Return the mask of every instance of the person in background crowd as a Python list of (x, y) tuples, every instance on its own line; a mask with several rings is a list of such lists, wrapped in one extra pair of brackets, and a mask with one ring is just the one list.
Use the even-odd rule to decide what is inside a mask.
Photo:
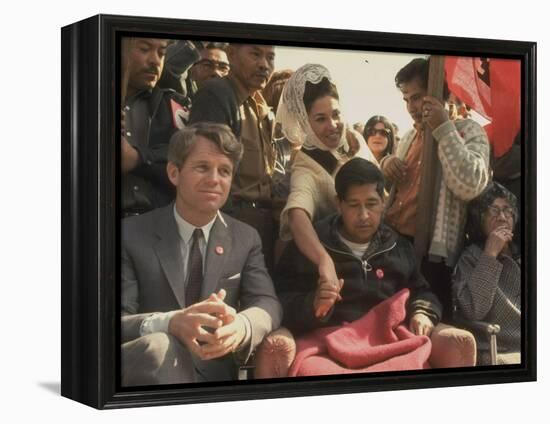
[(261, 94), (273, 72), (275, 60), (275, 50), (274, 46), (246, 44), (230, 44), (226, 51), (231, 65), (229, 74), (225, 77), (212, 79), (205, 82), (194, 97), (190, 118), (191, 123), (206, 121), (227, 124), (244, 147), (243, 157), (233, 181), (231, 193), (224, 209), (228, 214), (249, 224), (259, 231), (268, 268), (272, 270), (273, 256), (273, 247), (278, 228), (272, 212), (272, 177), (274, 170), (276, 154), (272, 141), (273, 121), (273, 114)]
[(360, 122), (357, 122), (353, 124), (353, 129), (361, 134), (365, 133), (364, 132), (364, 124)]
[(196, 87), (194, 92), (201, 87), (204, 82), (213, 78), (221, 78), (228, 75), (230, 68), (229, 60), (225, 51), (227, 47), (226, 43), (205, 42), (200, 50), (200, 60), (194, 63), (189, 72), (189, 76)]
[(370, 118), (365, 124), (364, 129), (363, 136), (369, 148), (379, 162), (386, 156), (393, 153), (394, 149), (394, 128), (391, 122), (384, 116), (377, 115)]
[[(272, 195), (273, 205), (272, 209), (277, 228), (279, 228), (279, 222), (280, 214), (286, 203), (290, 190), (290, 174), (292, 162), (300, 146), (292, 145), (282, 132), (280, 123), (276, 123), (273, 130), (273, 144), (276, 151), (276, 158), (274, 170), (272, 178)], [(274, 72), (262, 92), (267, 104), (272, 110), (274, 114), (276, 114), (283, 88), (294, 71), (290, 69), (285, 69)], [(274, 245), (274, 264), (276, 264), (281, 255), (286, 243), (277, 236)]]
[(178, 40), (171, 43), (167, 48), (163, 72), (157, 85), (161, 88), (171, 89), (179, 93), (184, 96), (191, 97), (194, 91), (189, 89), (187, 82), (188, 72), (194, 63), (200, 59), (200, 53), (199, 51), (200, 43), (187, 40)]
[(137, 215), (167, 204), (174, 198), (174, 190), (166, 174), (166, 159), (169, 139), (173, 133), (186, 124), (188, 99), (171, 90), (158, 88), (157, 84), (162, 73), (169, 40), (150, 38), (129, 38), (124, 40), (123, 74), (123, 98), (121, 149), (121, 188), (123, 216)]
[(470, 108), (461, 100), (457, 96), (450, 92), (448, 101), (449, 113), (449, 119), (453, 120), (460, 119), (465, 119), (470, 118)]
[(282, 95), (283, 87), (294, 72), (293, 70), (289, 69), (284, 69), (277, 71), (273, 72), (267, 84), (262, 90), (262, 94), (266, 102), (272, 109), (275, 114), (276, 114), (281, 95)]

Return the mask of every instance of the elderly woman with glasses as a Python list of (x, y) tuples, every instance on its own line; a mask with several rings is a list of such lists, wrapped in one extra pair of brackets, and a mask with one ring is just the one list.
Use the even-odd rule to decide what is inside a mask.
[(394, 128), (391, 122), (384, 116), (377, 115), (370, 118), (366, 123), (364, 127), (363, 135), (369, 148), (379, 162), (386, 156), (393, 153), (394, 145)]
[[(521, 348), (521, 275), (519, 251), (512, 241), (514, 228), (518, 218), (517, 200), (514, 195), (498, 183), (492, 182), (479, 197), (471, 201), (468, 208), (467, 238), (471, 244), (463, 252), (455, 269), (453, 280), (453, 295), (456, 301), (457, 312), (460, 316), (469, 320), (483, 320), (500, 325), (501, 329), (498, 338), (498, 353), (497, 360), (499, 364), (516, 364), (521, 362), (520, 352)], [(488, 363), (488, 354), (483, 349), (477, 363)]]

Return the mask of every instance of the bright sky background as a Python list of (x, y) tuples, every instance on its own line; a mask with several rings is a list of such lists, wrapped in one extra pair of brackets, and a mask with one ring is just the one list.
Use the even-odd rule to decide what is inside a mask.
[(395, 53), (387, 53), (305, 48), (301, 47), (276, 47), (275, 70), (290, 69), (295, 70), (307, 63), (318, 63), (324, 65), (330, 72), (337, 86), (344, 119), (351, 124), (358, 122), (365, 123), (372, 115), (383, 115), (398, 125), (400, 136), (412, 126), (412, 120), (407, 111), (400, 92), (395, 86), (394, 77), (399, 70), (414, 58), (424, 56)]
[[(340, 103), (345, 121), (351, 124), (358, 122), (365, 123), (372, 115), (383, 115), (398, 126), (400, 137), (412, 127), (413, 121), (408, 113), (400, 91), (395, 87), (394, 78), (396, 73), (415, 57), (427, 57), (421, 54), (385, 53), (361, 51), (276, 46), (275, 70), (288, 69), (295, 70), (307, 63), (318, 63), (324, 65), (330, 72), (337, 86), (340, 98)], [(482, 124), (487, 123), (484, 119), (473, 112), (472, 117)]]

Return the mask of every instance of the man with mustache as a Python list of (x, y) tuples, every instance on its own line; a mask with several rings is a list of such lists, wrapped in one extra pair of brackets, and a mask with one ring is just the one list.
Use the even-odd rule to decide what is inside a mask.
[(198, 90), (205, 81), (214, 78), (220, 78), (225, 76), (229, 73), (230, 65), (225, 50), (226, 46), (222, 43), (206, 42), (200, 52), (200, 60), (194, 63), (189, 72), (189, 76)]
[(186, 109), (189, 104), (188, 99), (169, 89), (161, 89), (157, 85), (162, 73), (169, 40), (149, 38), (132, 38), (127, 40), (125, 55), (123, 59), (123, 100), (121, 150), (122, 190), (122, 204), (123, 216), (134, 216), (167, 204), (174, 198), (174, 189), (166, 175), (166, 158), (169, 139), (178, 128), (184, 126), (187, 118)]
[(228, 124), (243, 146), (243, 157), (233, 181), (230, 198), (224, 208), (228, 214), (253, 226), (260, 234), (267, 265), (271, 269), (273, 244), (278, 230), (273, 217), (278, 215), (272, 211), (272, 176), (276, 157), (272, 142), (273, 114), (260, 92), (266, 85), (274, 69), (275, 51), (273, 46), (245, 44), (231, 44), (226, 51), (231, 68), (228, 77), (213, 79), (205, 82), (194, 96), (190, 119), (191, 123), (206, 121)]

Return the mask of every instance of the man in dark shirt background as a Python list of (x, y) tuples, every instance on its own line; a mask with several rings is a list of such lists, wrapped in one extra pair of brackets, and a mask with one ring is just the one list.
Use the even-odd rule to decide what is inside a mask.
[(121, 167), (122, 175), (121, 182), (122, 208), (123, 216), (137, 215), (169, 203), (174, 198), (174, 190), (166, 175), (166, 160), (168, 143), (172, 134), (179, 128), (185, 127), (188, 117), (190, 104), (187, 98), (169, 89), (161, 89), (157, 85), (162, 73), (169, 40), (149, 38), (126, 38), (126, 54), (123, 60), (123, 103), (121, 149)]

